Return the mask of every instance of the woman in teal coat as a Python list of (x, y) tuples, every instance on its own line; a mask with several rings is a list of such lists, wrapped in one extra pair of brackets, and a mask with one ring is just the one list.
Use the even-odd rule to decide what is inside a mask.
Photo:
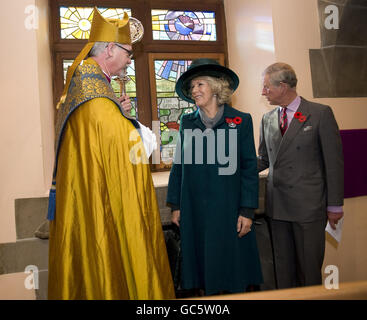
[(252, 119), (250, 115), (234, 109), (227, 104), (239, 83), (237, 75), (231, 70), (220, 65), (216, 61), (209, 59), (198, 59), (193, 61), (189, 68), (179, 79), (176, 85), (176, 92), (182, 99), (196, 104), (198, 110), (192, 113), (183, 115), (180, 122), (180, 137), (176, 149), (176, 156), (170, 174), (167, 199), (167, 203), (172, 209), (172, 222), (180, 227), (182, 260), (181, 271), (181, 288), (186, 289), (203, 289), (206, 295), (227, 292), (244, 292), (248, 286), (262, 283), (262, 275), (254, 229), (251, 229), (254, 211), (258, 206), (258, 179), (256, 155), (254, 143)]

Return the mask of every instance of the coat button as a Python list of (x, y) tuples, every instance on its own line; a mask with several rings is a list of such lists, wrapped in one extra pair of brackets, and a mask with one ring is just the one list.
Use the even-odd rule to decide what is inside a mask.
[(300, 146), (297, 146), (296, 149), (299, 150), (300, 150)]

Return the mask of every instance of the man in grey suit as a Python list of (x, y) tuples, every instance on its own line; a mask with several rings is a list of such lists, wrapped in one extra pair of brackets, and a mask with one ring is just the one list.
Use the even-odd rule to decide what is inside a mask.
[(284, 63), (276, 63), (269, 66), (263, 73), (264, 78), (262, 95), (266, 97), (270, 104), (278, 107), (264, 115), (261, 124), (260, 140), (258, 162), (258, 172), (269, 167), (269, 172), (267, 184), (267, 213), (273, 245), (277, 287), (284, 288), (322, 284), (321, 268), (323, 263), (325, 247), (325, 227), (328, 219), (332, 229), (343, 215), (343, 185), (344, 171), (342, 146), (338, 126), (330, 107), (308, 101), (298, 95), (296, 90), (297, 80), (296, 75), (292, 67)]

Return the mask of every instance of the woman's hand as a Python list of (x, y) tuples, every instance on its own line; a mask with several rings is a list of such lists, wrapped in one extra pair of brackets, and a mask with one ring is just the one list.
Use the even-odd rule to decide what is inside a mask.
[(172, 223), (176, 224), (179, 228), (180, 214), (180, 210), (174, 210), (172, 213), (172, 220), (171, 218)]
[(252, 221), (252, 219), (247, 218), (240, 215), (238, 218), (237, 227), (238, 237), (240, 238), (247, 234), (247, 233), (251, 231)]

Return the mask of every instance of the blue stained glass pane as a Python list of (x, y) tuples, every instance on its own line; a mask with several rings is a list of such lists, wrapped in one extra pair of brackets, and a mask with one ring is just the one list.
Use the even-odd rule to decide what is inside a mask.
[(214, 12), (212, 12), (204, 11), (203, 13), (204, 17), (209, 18), (214, 18), (215, 14), (214, 16)]
[(168, 79), (170, 71), (171, 71), (171, 69), (173, 61), (168, 61), (168, 63), (166, 65), (162, 75), (162, 78), (167, 79)]
[(185, 25), (180, 21), (179, 21), (175, 23), (176, 30), (181, 34), (183, 35), (187, 35), (191, 33), (193, 30), (193, 29)]
[(196, 18), (198, 17), (193, 13), (194, 12), (188, 11), (183, 12), (186, 13), (184, 14), (190, 17), (195, 19)]
[(208, 41), (216, 41), (215, 12), (207, 11), (181, 11), (159, 10), (154, 9), (151, 11), (152, 17), (152, 24), (153, 40), (179, 40)]
[(155, 66), (155, 72), (158, 73), (158, 72), (161, 68), (163, 64), (163, 61), (156, 61)]

